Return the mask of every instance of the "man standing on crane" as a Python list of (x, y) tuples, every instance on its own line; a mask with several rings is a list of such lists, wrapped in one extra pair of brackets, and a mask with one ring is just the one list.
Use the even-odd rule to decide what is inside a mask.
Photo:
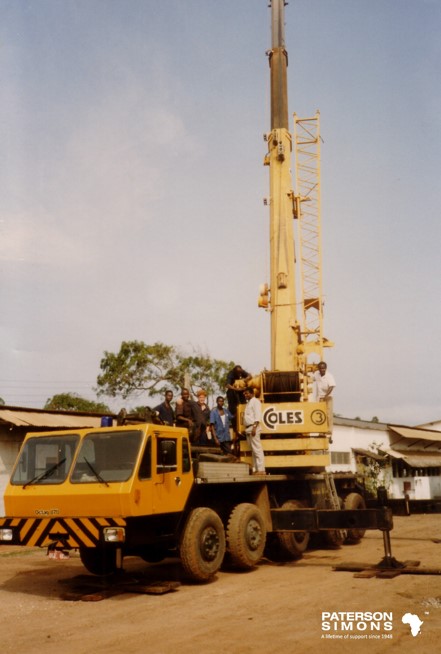
[(313, 375), (314, 381), (314, 401), (327, 401), (336, 385), (334, 378), (331, 373), (327, 371), (327, 364), (322, 361), (318, 365), (318, 370), (315, 371)]
[(333, 422), (333, 401), (331, 395), (336, 385), (333, 375), (327, 371), (327, 364), (322, 361), (318, 365), (318, 369), (313, 373), (314, 385), (314, 389), (313, 393), (314, 401), (325, 401), (327, 404), (327, 409), (329, 430), (329, 434), (332, 434)]
[(227, 394), (228, 408), (234, 419), (236, 417), (237, 407), (240, 404), (244, 404), (243, 390), (237, 387), (236, 382), (241, 381), (245, 384), (251, 377), (249, 373), (243, 369), (241, 365), (237, 364), (233, 368), (228, 374), (226, 382)]
[(245, 434), (251, 450), (253, 466), (253, 474), (258, 475), (265, 475), (264, 453), (260, 438), (261, 430), (261, 403), (255, 396), (252, 388), (246, 388), (243, 392), (246, 402), (246, 406), (244, 412)]

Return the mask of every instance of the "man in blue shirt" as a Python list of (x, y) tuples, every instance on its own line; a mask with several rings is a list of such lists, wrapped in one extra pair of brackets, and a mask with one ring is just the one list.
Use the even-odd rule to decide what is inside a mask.
[(228, 454), (232, 454), (231, 446), (232, 442), (231, 440), (230, 429), (232, 418), (230, 411), (224, 407), (224, 399), (222, 396), (218, 396), (216, 400), (216, 408), (213, 409), (210, 414), (210, 425), (214, 441), (220, 448), (223, 453)]

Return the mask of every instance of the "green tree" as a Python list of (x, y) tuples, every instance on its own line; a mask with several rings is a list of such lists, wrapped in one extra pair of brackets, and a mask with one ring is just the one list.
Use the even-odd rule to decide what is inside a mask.
[(234, 363), (214, 359), (198, 350), (189, 355), (176, 347), (157, 342), (150, 345), (140, 341), (123, 341), (117, 354), (105, 351), (100, 364), (101, 373), (97, 379), (98, 394), (114, 397), (120, 396), (124, 399), (145, 392), (151, 396), (162, 395), (166, 389), (177, 391), (185, 385), (189, 384), (189, 390), (194, 393), (198, 388), (202, 388), (211, 396), (224, 392), (227, 373)]
[(85, 399), (74, 393), (60, 393), (62, 394), (57, 394), (47, 400), (44, 409), (49, 410), (53, 410), (79, 412), (109, 413), (111, 412), (108, 406), (103, 403)]
[(365, 470), (365, 485), (366, 489), (371, 495), (375, 497), (380, 486), (384, 486), (388, 490), (391, 484), (391, 473), (390, 464), (382, 443), (373, 442), (368, 445), (369, 450), (381, 458), (376, 458), (366, 457), (364, 466)]
[(5, 405), (5, 403), (4, 399), (0, 397), (0, 405), (3, 405), (1, 406)]

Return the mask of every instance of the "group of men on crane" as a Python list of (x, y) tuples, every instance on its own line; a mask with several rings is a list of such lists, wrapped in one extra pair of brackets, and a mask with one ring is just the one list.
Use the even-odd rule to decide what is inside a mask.
[[(170, 425), (182, 426), (188, 429), (190, 440), (193, 445), (212, 445), (211, 441), (225, 454), (231, 455), (238, 436), (235, 430), (237, 409), (240, 404), (246, 404), (243, 415), (244, 431), (242, 435), (246, 437), (251, 449), (253, 465), (253, 474), (261, 475), (265, 474), (264, 454), (260, 438), (261, 430), (261, 404), (251, 387), (238, 388), (236, 382), (241, 379), (245, 386), (252, 376), (237, 364), (228, 374), (226, 386), (227, 406), (225, 406), (225, 398), (221, 395), (216, 398), (216, 405), (211, 411), (208, 405), (206, 392), (201, 389), (196, 393), (197, 401), (191, 399), (189, 389), (183, 388), (174, 409), (172, 405), (173, 393), (170, 389), (166, 391), (164, 401), (154, 408), (163, 422)], [(330, 402), (335, 383), (333, 376), (329, 373), (325, 362), (320, 362), (313, 376), (314, 385), (313, 400)]]

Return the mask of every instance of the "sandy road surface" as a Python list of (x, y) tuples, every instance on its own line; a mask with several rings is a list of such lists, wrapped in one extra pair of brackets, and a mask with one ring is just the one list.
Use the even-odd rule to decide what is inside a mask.
[[(73, 584), (67, 581), (85, 573), (78, 556), (63, 562), (48, 561), (43, 551), (0, 547), (1, 654), (31, 654), (38, 652), (65, 654), (117, 654), (121, 653), (140, 654), (202, 653), (261, 654), (270, 652), (305, 653), (321, 651), (336, 652), (397, 652), (401, 650), (422, 654), (439, 651), (441, 646), (441, 576), (402, 575), (392, 579), (358, 579), (350, 572), (334, 572), (331, 567), (340, 562), (360, 562), (375, 564), (383, 557), (382, 534), (371, 531), (359, 546), (346, 546), (338, 550), (309, 550), (300, 561), (282, 565), (264, 562), (251, 572), (240, 573), (221, 571), (213, 582), (202, 586), (190, 584), (181, 579), (179, 563), (173, 560), (150, 566), (137, 559), (126, 559), (125, 576), (149, 575), (148, 579), (179, 580), (183, 582), (176, 591), (163, 595), (121, 593), (100, 601), (66, 601), (61, 598)], [(441, 516), (396, 517), (392, 535), (392, 553), (398, 560), (419, 559), (423, 568), (441, 566), (441, 530)], [(359, 631), (354, 622), (352, 631), (322, 631), (322, 616), (323, 612), (393, 612), (392, 631), (373, 632), (378, 638), (367, 638), (371, 633), (369, 623), (366, 631)], [(405, 613), (415, 613), (423, 622), (420, 634), (413, 638), (409, 626), (400, 620)], [(327, 634), (347, 636), (340, 639), (321, 638)]]

